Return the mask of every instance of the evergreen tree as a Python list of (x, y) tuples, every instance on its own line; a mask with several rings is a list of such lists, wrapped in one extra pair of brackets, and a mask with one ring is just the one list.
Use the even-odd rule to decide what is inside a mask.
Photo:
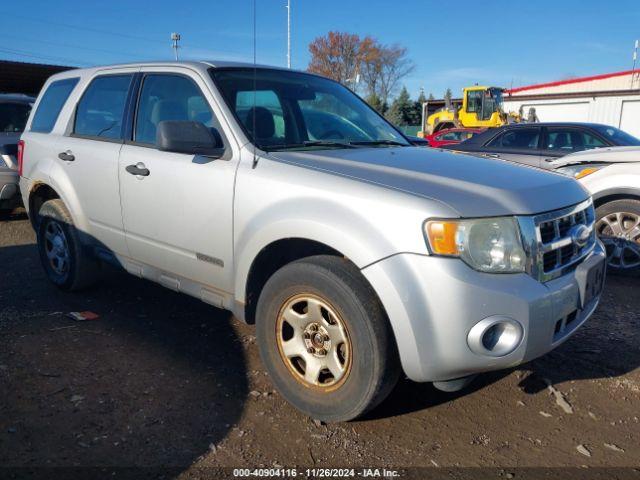
[(451, 106), (452, 96), (452, 92), (450, 88), (447, 88), (445, 94), (444, 93), (445, 106), (448, 108), (452, 107)]
[(377, 94), (373, 93), (367, 96), (365, 100), (368, 104), (382, 115), (385, 115), (388, 109), (388, 107), (381, 99)]
[(435, 97), (434, 97), (433, 93), (429, 93), (428, 100), (435, 100)]
[(411, 101), (409, 93), (405, 86), (403, 87), (399, 95), (393, 102), (387, 114), (388, 120), (399, 126), (411, 125), (414, 116), (412, 112), (414, 109), (414, 103)]

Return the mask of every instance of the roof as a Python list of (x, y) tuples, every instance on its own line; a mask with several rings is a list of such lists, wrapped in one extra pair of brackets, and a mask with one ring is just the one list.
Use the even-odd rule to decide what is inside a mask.
[(47, 79), (54, 74), (73, 68), (68, 66), (40, 64), (20, 62), (14, 61), (0, 60), (0, 92), (5, 93), (18, 93), (36, 95), (44, 84)]
[(0, 94), (0, 102), (25, 103), (32, 103), (36, 100), (34, 97), (22, 94)]
[(624, 71), (603, 74), (590, 76), (580, 77), (556, 81), (537, 84), (504, 90), (509, 95), (521, 92), (551, 87), (556, 87), (564, 85), (578, 84), (580, 83), (601, 80), (623, 76), (628, 76), (635, 73), (640, 75), (640, 70), (628, 70)]

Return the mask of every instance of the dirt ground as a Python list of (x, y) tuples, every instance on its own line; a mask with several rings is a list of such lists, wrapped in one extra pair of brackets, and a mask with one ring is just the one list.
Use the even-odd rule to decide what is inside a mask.
[[(515, 478), (506, 468), (529, 467), (587, 467), (597, 473), (600, 467), (640, 467), (640, 279), (609, 277), (602, 301), (594, 317), (572, 339), (545, 357), (512, 370), (483, 375), (462, 393), (441, 393), (429, 385), (402, 380), (388, 400), (365, 419), (343, 424), (317, 424), (288, 405), (272, 386), (260, 362), (253, 329), (237, 321), (228, 313), (121, 272), (109, 271), (101, 285), (80, 294), (62, 293), (47, 282), (41, 269), (30, 224), (23, 214), (0, 220), (0, 467), (172, 467), (175, 475), (200, 478), (199, 472), (215, 472), (209, 467), (431, 467), (423, 472), (450, 471), (462, 479), (465, 469), (449, 470), (454, 467), (496, 467), (490, 478)], [(605, 478), (640, 478), (640, 469), (605, 470)], [(65, 314), (86, 309), (101, 315), (96, 321), (76, 322)]]

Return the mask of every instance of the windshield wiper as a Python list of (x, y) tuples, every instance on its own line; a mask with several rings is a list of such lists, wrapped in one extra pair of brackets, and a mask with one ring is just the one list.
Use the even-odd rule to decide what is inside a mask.
[(327, 141), (305, 141), (301, 143), (279, 144), (264, 146), (263, 148), (268, 151), (286, 149), (292, 149), (310, 147), (325, 147), (348, 148), (357, 148), (357, 147), (348, 143), (341, 142)]
[(370, 141), (352, 141), (348, 143), (351, 145), (366, 146), (371, 145), (373, 146), (378, 145), (401, 146), (411, 146), (408, 144), (391, 140), (374, 140)]
[(303, 142), (303, 146), (323, 146), (334, 147), (351, 148), (355, 148), (351, 141), (349, 143), (333, 141), (321, 140), (316, 141), (307, 141)]

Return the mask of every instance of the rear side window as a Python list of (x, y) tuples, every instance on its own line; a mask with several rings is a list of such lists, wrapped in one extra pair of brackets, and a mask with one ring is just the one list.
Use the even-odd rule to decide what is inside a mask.
[(545, 149), (551, 150), (555, 150), (563, 152), (573, 152), (602, 147), (606, 146), (605, 142), (587, 132), (574, 129), (554, 128), (548, 128), (547, 133)]
[(31, 124), (30, 131), (42, 133), (49, 133), (53, 128), (61, 110), (73, 89), (79, 81), (79, 78), (69, 78), (63, 80), (55, 81), (51, 83), (45, 92), (41, 100), (35, 113)]
[(506, 132), (492, 140), (487, 146), (509, 149), (537, 149), (540, 135), (540, 129), (518, 128)]
[(123, 139), (123, 117), (129, 89), (133, 75), (109, 75), (95, 78), (86, 90), (77, 106), (74, 130), (74, 134), (81, 136), (96, 137), (108, 139)]

